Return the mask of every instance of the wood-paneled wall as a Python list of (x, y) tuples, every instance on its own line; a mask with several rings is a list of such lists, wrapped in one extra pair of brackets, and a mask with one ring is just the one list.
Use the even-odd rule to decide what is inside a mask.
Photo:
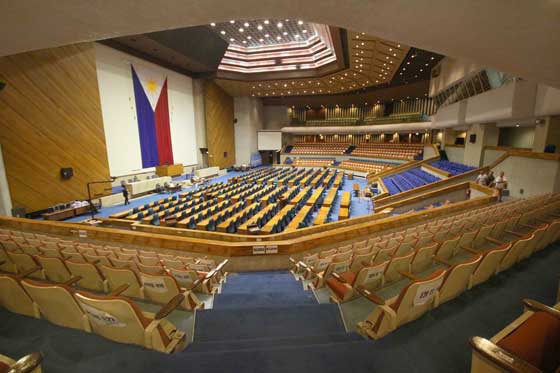
[(222, 168), (226, 168), (235, 164), (235, 154), (234, 111), (233, 98), (212, 81), (207, 81), (205, 85), (204, 94), (205, 111), (206, 135), (208, 150), (208, 163), (210, 167), (216, 166)]
[[(57, 203), (87, 198), (86, 182), (108, 178), (109, 172), (95, 63), (95, 52), (92, 43), (81, 44), (20, 54), (0, 58), (0, 79), (7, 82), (6, 88), (0, 92), (0, 137), (13, 207), (24, 207), (29, 211), (43, 209)], [(73, 167), (74, 177), (64, 181), (60, 176), (61, 167)]]

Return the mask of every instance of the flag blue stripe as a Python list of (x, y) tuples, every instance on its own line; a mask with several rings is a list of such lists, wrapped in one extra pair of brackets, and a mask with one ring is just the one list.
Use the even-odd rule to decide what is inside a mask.
[(134, 67), (131, 65), (132, 70), (133, 82), (137, 116), (142, 162), (142, 167), (145, 168), (153, 167), (159, 165), (158, 153), (154, 112), (142, 86)]

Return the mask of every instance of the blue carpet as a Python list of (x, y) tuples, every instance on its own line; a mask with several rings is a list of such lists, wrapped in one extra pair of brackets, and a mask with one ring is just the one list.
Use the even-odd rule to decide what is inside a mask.
[[(317, 334), (315, 320), (310, 320), (315, 326), (301, 335), (292, 337), (279, 327), (285, 322), (282, 316), (292, 314), (292, 308), (269, 308), (276, 311), (270, 323), (281, 324), (273, 326), (264, 325), (266, 333), (253, 330), (245, 335), (254, 339), (239, 340), (233, 345), (230, 336), (226, 335), (230, 325), (224, 322), (220, 325), (227, 331), (215, 330), (215, 336), (223, 335), (225, 339), (193, 343), (185, 352), (169, 356), (137, 347), (115, 343), (94, 335), (55, 326), (43, 320), (32, 319), (0, 310), (0, 351), (5, 355), (20, 357), (32, 351), (41, 351), (45, 354), (44, 371), (48, 373), (101, 372), (137, 373), (194, 371), (198, 373), (215, 372), (320, 372), (324, 373), (349, 371), (353, 373), (384, 371), (397, 372), (465, 372), (469, 370), (471, 355), (468, 339), (475, 335), (489, 338), (522, 313), (521, 298), (532, 298), (549, 305), (554, 303), (558, 284), (558, 269), (560, 265), (560, 246), (558, 243), (517, 266), (445, 304), (414, 322), (407, 324), (379, 341), (359, 341), (355, 335), (347, 334), (348, 342), (338, 329), (333, 333), (335, 321), (326, 324), (326, 329)], [(246, 312), (251, 309), (223, 309), (216, 312)], [(293, 308), (315, 310), (319, 307), (307, 305)], [(268, 320), (261, 313), (257, 318), (262, 324)], [(299, 323), (289, 319), (286, 325), (292, 327)], [(262, 335), (277, 331), (279, 335), (271, 337)], [(207, 311), (197, 312), (197, 323), (199, 317)]]

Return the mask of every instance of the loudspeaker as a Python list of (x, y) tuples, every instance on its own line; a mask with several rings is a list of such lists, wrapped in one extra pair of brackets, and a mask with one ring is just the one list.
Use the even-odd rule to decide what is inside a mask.
[(6, 85), (6, 83), (2, 81), (0, 81), (0, 91), (4, 89)]
[(61, 168), (60, 173), (62, 178), (65, 179), (70, 179), (73, 175), (73, 168)]
[(22, 207), (18, 207), (16, 208), (12, 208), (12, 216), (15, 217), (21, 218), (25, 218), (26, 214), (26, 209)]
[(476, 141), (476, 134), (471, 134), (469, 138), (470, 143), (475, 143)]
[(238, 120), (236, 119), (238, 118), (234, 118), (233, 123), (236, 124)]

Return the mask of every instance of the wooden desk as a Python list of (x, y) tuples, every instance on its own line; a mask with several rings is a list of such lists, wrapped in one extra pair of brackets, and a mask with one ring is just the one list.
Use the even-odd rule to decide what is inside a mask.
[(273, 203), (268, 205), (244, 223), (238, 227), (238, 233), (247, 234), (249, 231), (248, 227), (257, 223), (257, 221), (268, 213), (276, 207), (276, 203)]
[(292, 205), (287, 205), (274, 216), (261, 228), (261, 232), (265, 233), (266, 234), (270, 234), (272, 233), (272, 229), (276, 223), (278, 223), (284, 216), (288, 214), (288, 212), (294, 208), (294, 206)]
[(156, 174), (161, 177), (164, 176), (178, 176), (182, 174), (184, 169), (184, 168), (183, 164), (174, 164), (172, 165), (166, 165), (156, 166)]
[(300, 225), (312, 211), (312, 206), (304, 206), (292, 220), (288, 225), (285, 231), (292, 231), (298, 229)]
[(305, 196), (311, 188), (309, 187), (304, 187), (306, 188), (302, 188), (302, 189), (293, 199), (288, 202), (289, 205), (295, 205), (301, 201)]
[(341, 207), (339, 211), (339, 220), (344, 220), (349, 218), (349, 208), (343, 208)]
[(81, 215), (90, 212), (90, 204), (76, 208), (69, 208), (62, 210), (41, 214), (45, 220), (56, 221), (62, 220)]
[(349, 208), (351, 199), (351, 195), (350, 192), (343, 192), (342, 195), (340, 206), (342, 208)]
[(315, 190), (306, 202), (306, 205), (309, 206), (313, 206), (321, 196), (322, 195), (324, 191), (324, 187), (320, 187)]
[(337, 195), (338, 189), (339, 188), (330, 188), (329, 191), (322, 204), (322, 206), (327, 206), (327, 207), (331, 206), (333, 202)]
[(354, 183), (353, 186), (353, 191), (359, 195), (360, 189), (360, 187), (358, 183)]
[(327, 222), (329, 214), (330, 214), (331, 208), (330, 206), (323, 206), (319, 211), (317, 215), (313, 224), (314, 225), (319, 225), (324, 224)]
[(240, 219), (247, 215), (252, 213), (257, 207), (259, 203), (253, 203), (248, 206), (244, 209), (233, 215), (221, 223), (217, 226), (217, 231), (225, 233), (227, 233), (227, 230), (231, 223), (236, 223), (238, 219)]
[(349, 173), (347, 174), (348, 180), (353, 180), (354, 176), (354, 175), (353, 173)]

